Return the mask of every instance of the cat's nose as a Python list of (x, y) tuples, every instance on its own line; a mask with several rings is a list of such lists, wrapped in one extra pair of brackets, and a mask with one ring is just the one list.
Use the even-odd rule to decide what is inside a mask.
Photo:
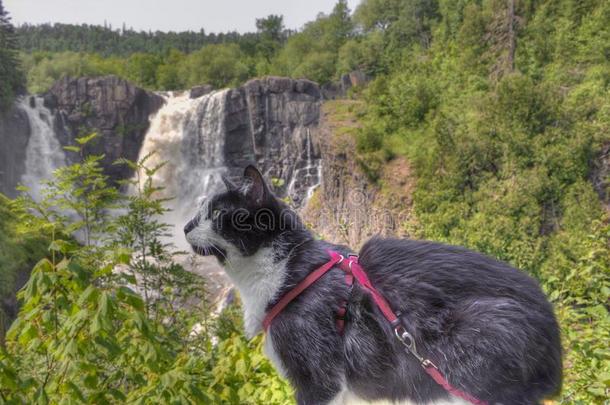
[(190, 221), (185, 225), (184, 230), (185, 235), (192, 231), (192, 230), (198, 226), (198, 218), (194, 218), (194, 219)]

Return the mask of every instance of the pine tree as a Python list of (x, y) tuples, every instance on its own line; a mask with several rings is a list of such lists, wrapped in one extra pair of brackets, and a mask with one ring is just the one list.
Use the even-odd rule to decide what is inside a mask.
[(0, 111), (3, 111), (10, 107), (15, 96), (23, 92), (25, 88), (25, 78), (21, 70), (18, 55), (17, 38), (9, 15), (2, 5), (2, 0), (0, 0)]
[(495, 82), (505, 75), (511, 73), (515, 70), (515, 56), (517, 37), (517, 31), (523, 19), (517, 15), (515, 0), (508, 0), (504, 1), (498, 1), (495, 14), (487, 28), (487, 34), (485, 38), (489, 46), (489, 52), (491, 59), (495, 61), (491, 67), (490, 76)]

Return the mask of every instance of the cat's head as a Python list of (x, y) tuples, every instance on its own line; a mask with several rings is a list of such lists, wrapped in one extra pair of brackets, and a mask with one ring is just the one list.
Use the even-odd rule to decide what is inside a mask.
[(237, 186), (227, 179), (223, 178), (227, 190), (218, 193), (204, 200), (194, 218), (186, 224), (184, 230), (187, 240), (195, 252), (204, 256), (215, 255), (222, 264), (230, 257), (237, 255), (245, 257), (256, 254), (261, 248), (270, 246), (283, 235), (291, 231), (302, 229), (302, 224), (298, 217), (285, 203), (274, 196), (261, 173), (253, 166), (247, 166), (242, 177)]

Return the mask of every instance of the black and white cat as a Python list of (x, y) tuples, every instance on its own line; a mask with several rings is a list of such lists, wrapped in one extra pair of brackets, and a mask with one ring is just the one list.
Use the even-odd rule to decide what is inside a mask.
[[(558, 326), (551, 306), (534, 280), (522, 272), (506, 264), (463, 248), (422, 241), (373, 238), (359, 252), (360, 262), (373, 284), (400, 315), (422, 354), (433, 360), (452, 385), (489, 404), (534, 404), (559, 390), (561, 385), (561, 350)], [(420, 364), (395, 337), (393, 330), (365, 290), (356, 282), (350, 290), (345, 281), (343, 272), (338, 268), (330, 271), (290, 303), (273, 321), (266, 337), (265, 351), (276, 367), (294, 386), (298, 404), (340, 404), (352, 399), (424, 404), (467, 403), (450, 395), (424, 372)], [(272, 195), (259, 171), (250, 165), (245, 170), (243, 184), (239, 189), (227, 181), (227, 190), (206, 200), (195, 218), (185, 226), (186, 238), (198, 254), (216, 256), (238, 289), (243, 302), (245, 326), (248, 336), (259, 334), (266, 313), (279, 299), (306, 276), (329, 260), (327, 248), (345, 255), (351, 253), (349, 248), (317, 240), (303, 225), (296, 213)], [(342, 301), (347, 301), (348, 312), (343, 333), (337, 331), (335, 315)]]

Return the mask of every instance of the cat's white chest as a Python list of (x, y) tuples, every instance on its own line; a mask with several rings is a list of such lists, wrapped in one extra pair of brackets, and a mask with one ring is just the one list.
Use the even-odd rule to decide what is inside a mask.
[(286, 260), (274, 262), (273, 248), (262, 248), (255, 255), (244, 257), (236, 252), (229, 252), (225, 270), (239, 291), (242, 301), (244, 313), (244, 323), (247, 335), (253, 337), (262, 330), (262, 323), (265, 316), (268, 303), (276, 296), (284, 282), (286, 270)]

